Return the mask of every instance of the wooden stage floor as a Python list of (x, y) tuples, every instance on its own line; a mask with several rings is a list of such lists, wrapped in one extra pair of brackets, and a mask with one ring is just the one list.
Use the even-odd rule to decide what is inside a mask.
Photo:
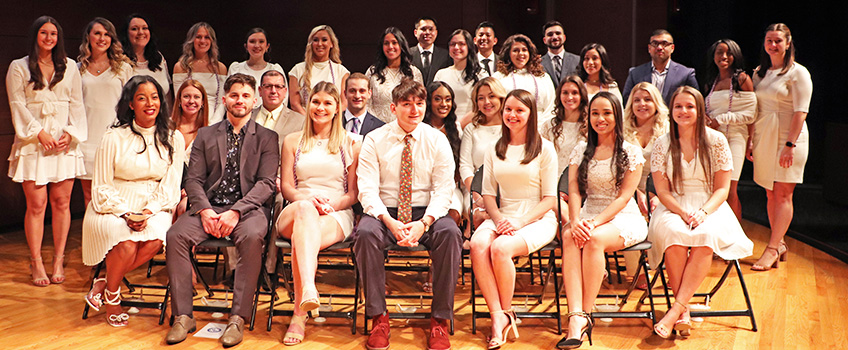
[[(617, 319), (610, 323), (599, 323), (593, 334), (594, 346), (584, 343), (584, 349), (829, 349), (848, 348), (848, 266), (824, 253), (789, 238), (789, 260), (778, 269), (767, 272), (752, 272), (750, 266), (763, 250), (768, 232), (766, 228), (746, 221), (742, 226), (755, 243), (755, 255), (741, 261), (744, 274), (752, 299), (759, 331), (753, 333), (748, 317), (707, 318), (704, 322), (696, 323), (689, 339), (664, 340), (652, 334), (649, 321)], [(80, 244), (81, 220), (74, 220), (67, 250), (67, 282), (41, 289), (30, 284), (28, 251), (23, 232), (0, 234), (0, 308), (0, 348), (5, 349), (218, 349), (222, 347), (215, 340), (191, 337), (179, 345), (169, 346), (163, 342), (169, 326), (158, 324), (158, 314), (149, 308), (131, 316), (129, 327), (117, 329), (106, 325), (103, 312), (92, 312), (88, 319), (81, 320), (91, 269), (82, 265)], [(361, 308), (357, 335), (351, 335), (348, 320), (332, 319), (321, 325), (309, 321), (303, 349), (363, 349), (366, 338), (362, 333)], [(456, 334), (451, 338), (454, 349), (483, 349), (489, 330), (489, 320), (479, 320), (477, 334), (471, 334), (471, 307), (468, 300), (470, 284), (457, 286), (456, 305)], [(519, 329), (521, 338), (507, 344), (504, 349), (552, 349), (561, 336), (556, 334), (556, 320), (523, 319)], [(268, 304), (266, 297), (261, 300), (256, 329), (245, 333), (245, 341), (236, 348), (247, 349), (282, 349), (281, 339), (289, 319), (285, 316), (275, 316), (271, 333), (265, 330)], [(392, 349), (426, 349), (428, 320), (392, 320)], [(713, 309), (742, 309), (745, 305), (735, 271), (711, 302)], [(352, 284), (349, 272), (319, 272), (319, 289), (325, 293), (331, 290), (342, 291)], [(420, 290), (425, 274), (412, 273), (401, 276), (388, 276), (390, 292), (407, 292)], [(163, 266), (157, 266), (149, 281), (141, 267), (127, 277), (137, 283), (164, 283), (168, 278)], [(714, 261), (710, 274), (701, 289), (705, 291), (719, 278), (726, 265), (720, 261)], [(520, 275), (517, 285), (518, 292), (535, 292), (539, 287), (530, 285), (528, 276)], [(44, 255), (47, 271), (51, 272), (52, 242), (48, 232)], [(227, 322), (213, 319), (209, 313), (195, 312), (199, 328), (211, 321)], [(551, 308), (552, 289), (548, 288), (547, 302), (535, 308)], [(605, 285), (601, 291), (623, 290), (623, 285)], [(633, 310), (637, 297), (632, 296), (624, 310)], [(662, 304), (658, 304), (659, 315), (667, 308)], [(293, 307), (289, 301), (282, 309), (289, 310)], [(520, 306), (525, 300), (519, 299), (514, 302)], [(281, 290), (282, 300), (289, 300)], [(206, 293), (197, 285), (201, 296)], [(565, 311), (565, 299), (563, 295), (563, 315)]]

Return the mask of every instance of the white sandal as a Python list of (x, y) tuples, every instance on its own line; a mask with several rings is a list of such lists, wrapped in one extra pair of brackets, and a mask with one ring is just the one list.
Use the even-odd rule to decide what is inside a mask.
[[(128, 313), (121, 313), (119, 314), (107, 314), (107, 322), (110, 326), (117, 327), (123, 327), (127, 326), (129, 317)], [(116, 292), (112, 292), (104, 288), (105, 296), (103, 303), (109, 305), (121, 305), (121, 288), (119, 287)]]

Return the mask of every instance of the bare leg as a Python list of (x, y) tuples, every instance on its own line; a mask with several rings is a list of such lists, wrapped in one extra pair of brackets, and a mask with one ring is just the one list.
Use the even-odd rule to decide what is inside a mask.
[(591, 232), (592, 236), (586, 243), (582, 251), (583, 265), (582, 263), (583, 273), (583, 294), (582, 303), (583, 309), (591, 311), (593, 307), (602, 283), (606, 262), (604, 256), (604, 251), (614, 251), (624, 248), (624, 240), (620, 235), (620, 231), (613, 225), (605, 224), (596, 228)]
[(771, 232), (770, 239), (767, 247), (775, 248), (773, 249), (766, 248), (761, 257), (752, 267), (755, 270), (764, 270), (769, 269), (778, 258), (777, 254), (783, 242), (784, 237), (792, 220), (794, 212), (793, 201), (793, 193), (796, 184), (775, 182), (772, 191), (766, 190), (768, 202), (767, 207)]
[[(712, 262), (712, 249), (708, 247), (690, 247), (688, 258), (683, 261), (684, 265), (680, 275), (680, 280), (675, 294), (676, 306), (678, 302), (685, 306), (693, 296), (705, 278), (708, 272)], [(687, 310), (682, 307), (672, 307), (664, 316), (659, 323), (668, 329), (672, 328), (674, 324)], [(670, 277), (672, 274), (672, 266), (680, 264), (676, 260), (673, 265), (666, 265)], [(671, 247), (665, 251), (667, 263), (669, 259), (668, 253)], [(674, 246), (686, 251), (687, 247)], [(675, 257), (671, 259), (679, 259), (679, 257)]]
[(31, 258), (31, 270), (33, 283), (37, 285), (43, 286), (50, 283), (43, 265), (41, 251), (43, 238), (44, 224), (44, 217), (48, 199), (47, 189), (45, 185), (37, 186), (34, 181), (24, 181), (22, 185), (26, 199), (26, 207), (24, 227), (28, 245), (30, 250)]
[(508, 317), (502, 312), (504, 309), (499, 295), (499, 290), (495, 275), (492, 259), (491, 245), (498, 235), (490, 229), (483, 229), (475, 232), (471, 238), (470, 242), (470, 256), (476, 280), (489, 310), (492, 326), (491, 337), (499, 340), (502, 336), (502, 331), (509, 322)]
[(84, 180), (80, 179), (80, 182), (84, 197), (84, 202), (86, 209), (91, 199), (91, 192), (92, 180)]
[(741, 202), (738, 196), (737, 190), (738, 186), (738, 181), (731, 180), (730, 188), (728, 193), (727, 202), (733, 211), (737, 218), (737, 220), (741, 222), (742, 218), (741, 213)]
[[(565, 229), (562, 235), (562, 267), (563, 283), (568, 303), (568, 312), (579, 312), (584, 311), (582, 302), (583, 298), (583, 266), (582, 251), (575, 243), (570, 229)], [(574, 317), (568, 319), (568, 336), (576, 338), (588, 321), (581, 317)]]
[[(123, 277), (135, 260), (138, 250), (138, 243), (130, 241), (123, 241), (114, 246), (107, 254), (105, 258), (106, 266), (107, 270), (106, 275), (106, 286), (105, 288), (107, 292), (115, 292), (119, 290)], [(120, 305), (111, 305), (105, 302), (107, 317), (122, 313), (122, 309)], [(107, 293), (106, 299), (110, 298)]]
[(69, 179), (59, 182), (48, 185), (50, 203), (52, 212), (52, 227), (54, 247), (53, 276), (53, 281), (59, 283), (64, 282), (64, 273), (63, 264), (64, 252), (67, 240), (71, 220), (69, 208), (70, 199), (74, 181), (73, 179)]

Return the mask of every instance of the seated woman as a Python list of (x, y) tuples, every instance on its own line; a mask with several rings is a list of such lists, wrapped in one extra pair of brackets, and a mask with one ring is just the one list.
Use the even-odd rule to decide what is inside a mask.
[[(555, 205), (558, 179), (556, 153), (552, 143), (540, 137), (537, 127), (537, 113), (534, 95), (524, 90), (518, 89), (510, 92), (505, 99), (502, 116), (502, 136), (485, 155), (483, 179), (483, 198), (490, 218), (477, 228), (472, 237), (470, 254), (474, 271), (481, 291), (486, 301), (492, 319), (492, 332), (488, 342), (488, 349), (496, 349), (505, 344), (510, 327), (516, 339), (518, 335), (515, 314), (510, 310), (515, 284), (515, 268), (512, 258), (536, 251), (555, 238), (557, 226), (556, 216), (552, 209)], [(495, 201), (500, 190), (500, 207)]]
[(353, 232), (354, 220), (351, 206), (357, 202), (356, 169), (360, 146), (356, 135), (349, 134), (344, 130), (340, 98), (336, 85), (331, 82), (323, 81), (314, 86), (307, 105), (307, 117), (302, 132), (290, 134), (285, 138), (282, 148), (281, 175), (281, 186), (283, 197), (290, 203), (280, 214), (276, 227), (281, 236), (291, 240), (292, 250), (292, 265), (295, 291), (294, 314), (282, 341), (286, 345), (298, 345), (304, 338), (307, 312), (319, 308), (319, 295), (314, 283), (317, 266), (317, 255), (320, 250), (345, 239)]
[[(208, 125), (209, 111), (206, 90), (200, 82), (193, 79), (188, 79), (182, 83), (176, 93), (176, 103), (171, 114), (172, 127), (179, 131), (184, 138), (185, 148), (184, 167), (183, 173), (185, 176), (189, 164), (192, 145), (199, 129)], [(180, 201), (175, 211), (174, 220), (187, 210), (187, 195), (181, 184), (181, 194)]]
[(106, 259), (106, 278), (96, 279), (84, 300), (96, 311), (105, 303), (108, 324), (115, 327), (127, 326), (128, 314), (122, 313), (120, 285), (125, 274), (148, 261), (162, 249), (166, 233), (172, 222), (172, 211), (179, 201), (184, 154), (184, 140), (179, 132), (168, 130), (169, 118), (166, 106), (160, 102), (163, 91), (154, 78), (146, 75), (132, 77), (124, 87), (117, 108), (117, 123), (105, 133), (96, 154), (91, 200), (85, 214), (82, 231), (82, 246), (83, 262), (91, 267)]
[[(455, 164), (459, 164), (459, 156), (462, 133), (457, 120), (455, 95), (453, 90), (446, 82), (438, 81), (434, 81), (427, 88), (428, 95), (427, 104), (427, 109), (423, 121), (433, 127), (445, 134), (451, 146), (453, 157)], [(459, 175), (458, 168), (456, 168), (455, 178), (457, 182), (449, 209), (448, 213), (459, 226), (465, 205), (464, 199), (459, 183)]]
[(676, 90), (671, 99), (673, 122), (669, 133), (657, 140), (651, 158), (652, 175), (660, 202), (650, 221), (649, 239), (654, 243), (649, 255), (651, 266), (658, 266), (664, 255), (669, 281), (676, 301), (664, 316), (654, 327), (655, 333), (664, 338), (670, 337), (672, 327), (687, 337), (691, 328), (688, 303), (708, 273), (714, 253), (726, 260), (734, 260), (752, 255), (753, 244), (746, 236), (726, 200), (729, 192), (733, 158), (726, 139), (720, 132), (706, 128), (706, 116), (703, 96), (695, 89), (685, 86)]
[(588, 333), (590, 344), (593, 324), (587, 311), (591, 312), (605, 273), (604, 252), (616, 251), (643, 241), (647, 235), (647, 226), (633, 197), (645, 161), (638, 146), (625, 141), (623, 134), (622, 107), (617, 96), (607, 91), (601, 91), (591, 100), (589, 108), (589, 127), (587, 131), (587, 141), (578, 143), (571, 155), (569, 171), (569, 206), (570, 226), (562, 233), (563, 257), (562, 265), (563, 277), (569, 312), (568, 333), (556, 346), (561, 349), (573, 349), (582, 346), (582, 336)]

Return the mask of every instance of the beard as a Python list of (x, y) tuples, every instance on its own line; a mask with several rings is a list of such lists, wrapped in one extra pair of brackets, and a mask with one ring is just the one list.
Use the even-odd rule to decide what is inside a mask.
[(251, 108), (244, 107), (246, 108), (244, 110), (240, 110), (233, 107), (228, 107), (226, 112), (236, 118), (242, 118), (247, 116), (252, 112)]

